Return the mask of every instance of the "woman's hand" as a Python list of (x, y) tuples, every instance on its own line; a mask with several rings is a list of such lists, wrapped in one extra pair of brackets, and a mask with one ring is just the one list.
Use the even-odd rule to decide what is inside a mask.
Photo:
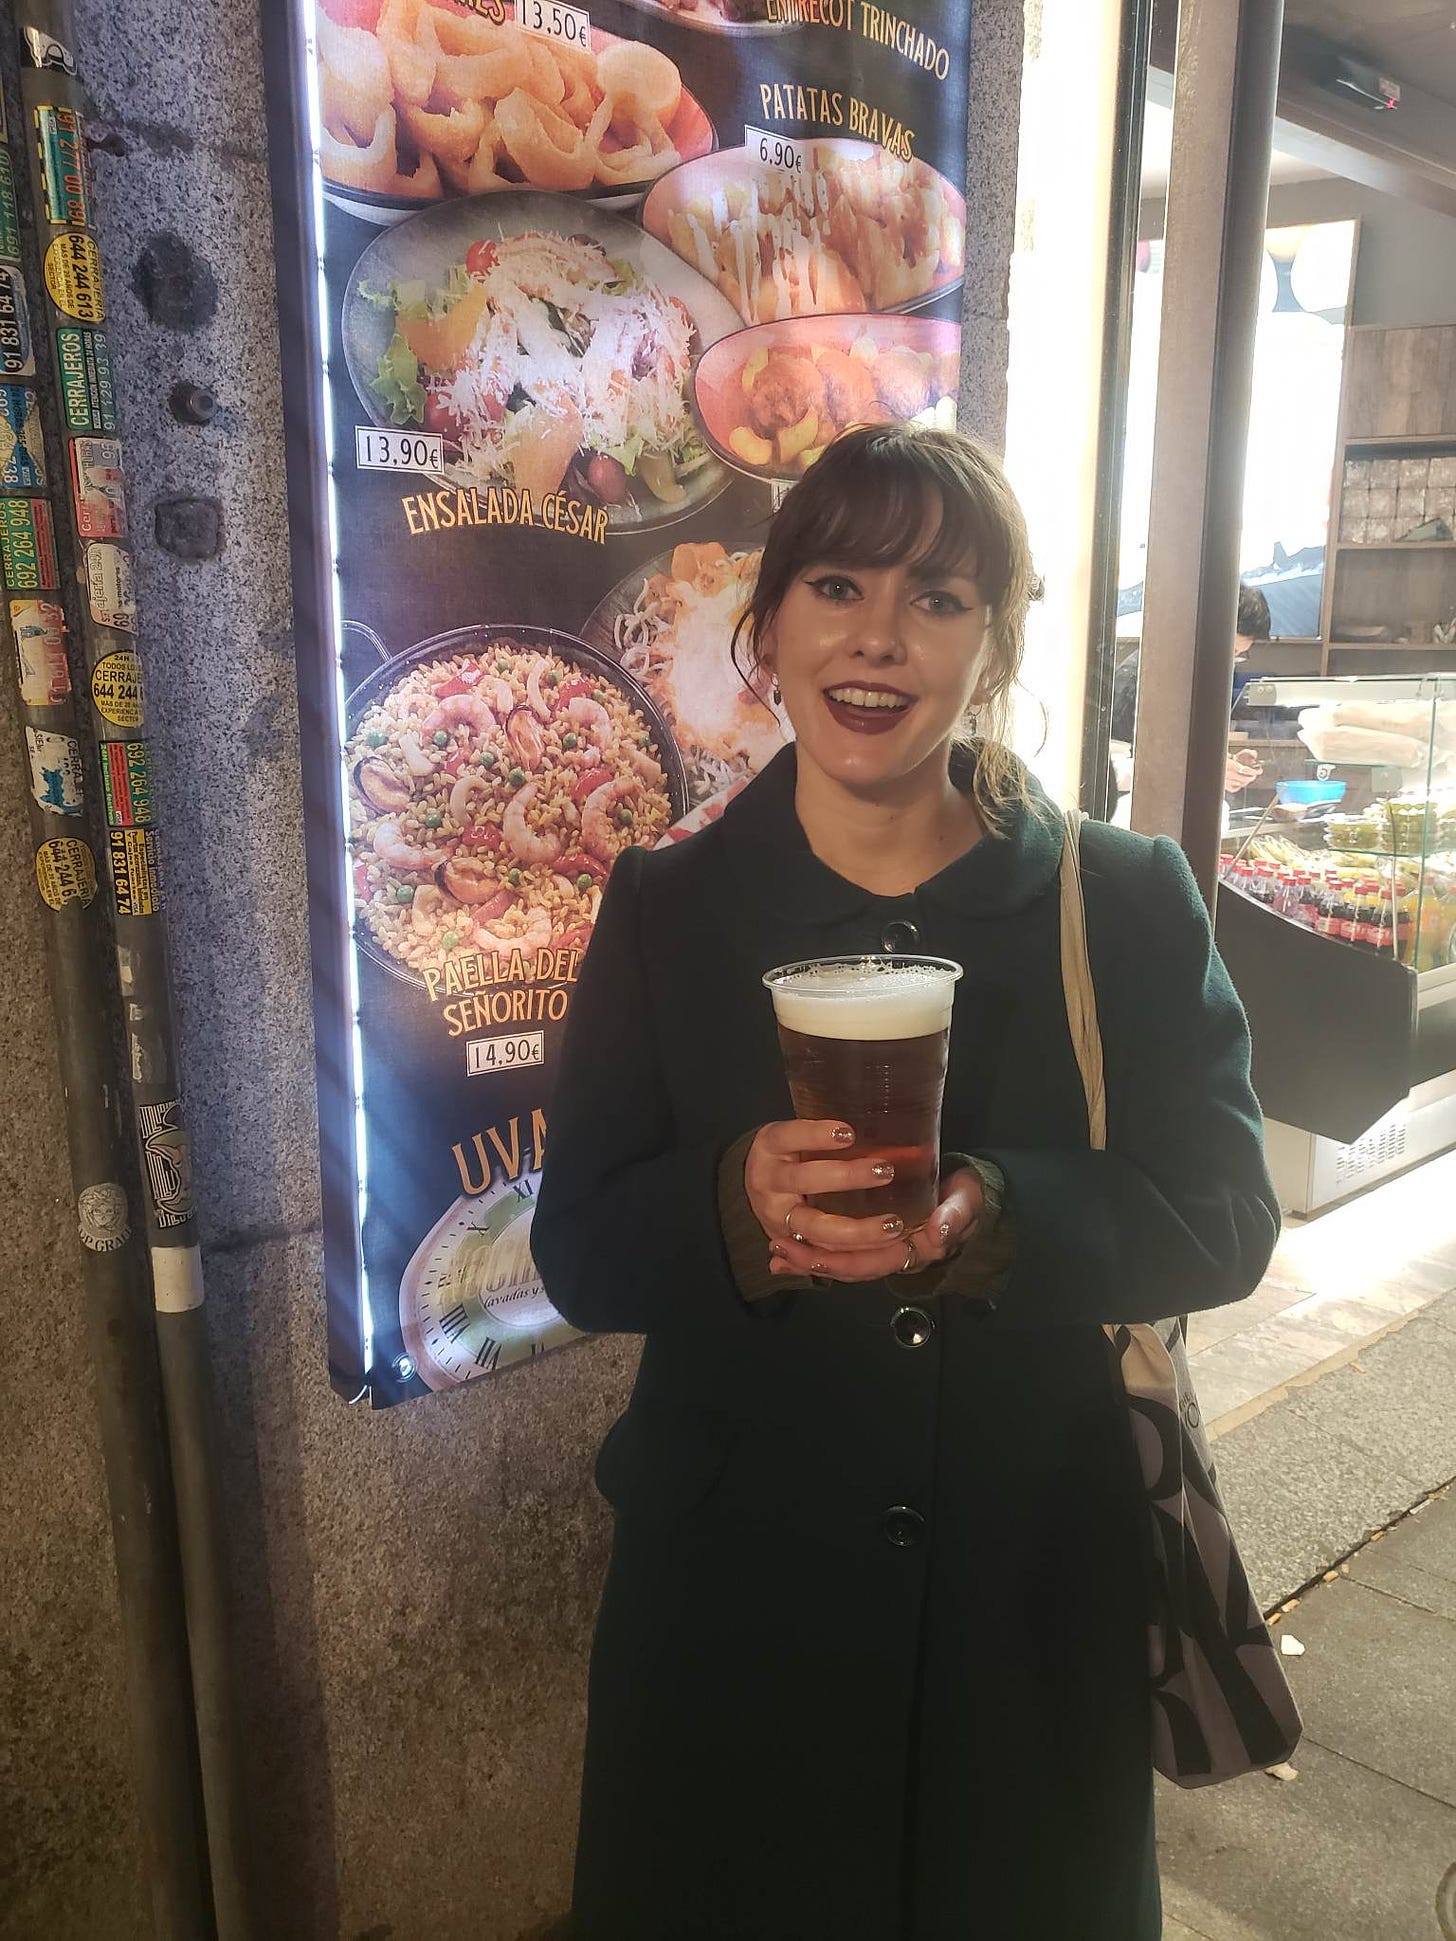
[(827, 1158), (822, 1155), (853, 1146), (853, 1131), (839, 1122), (788, 1121), (762, 1126), (750, 1147), (744, 1177), (746, 1195), (770, 1245), (771, 1272), (859, 1283), (923, 1269), (947, 1259), (971, 1232), (981, 1212), (983, 1197), (979, 1176), (967, 1168), (943, 1182), (941, 1202), (923, 1228), (908, 1236), (899, 1218), (851, 1218), (824, 1212), (805, 1204), (807, 1196), (888, 1186), (893, 1179), (893, 1167), (872, 1157)]

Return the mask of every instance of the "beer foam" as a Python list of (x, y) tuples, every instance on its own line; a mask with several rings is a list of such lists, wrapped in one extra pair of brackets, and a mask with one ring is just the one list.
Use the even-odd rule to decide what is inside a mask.
[(869, 959), (865, 963), (816, 966), (771, 984), (777, 1020), (788, 1029), (805, 1035), (853, 1041), (887, 1041), (925, 1037), (945, 1030), (950, 1025), (956, 976), (948, 970), (915, 966), (886, 966)]

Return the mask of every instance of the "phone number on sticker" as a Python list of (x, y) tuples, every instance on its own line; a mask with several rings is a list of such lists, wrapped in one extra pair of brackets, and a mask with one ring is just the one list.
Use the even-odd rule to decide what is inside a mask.
[(587, 11), (575, 7), (559, 4), (559, 0), (516, 0), (516, 17), (518, 25), (527, 30), (555, 38), (589, 52), (590, 45), (590, 20)]
[(544, 1033), (534, 1032), (505, 1037), (473, 1040), (467, 1044), (467, 1072), (472, 1075), (543, 1065)]
[(439, 473), (444, 465), (443, 436), (436, 433), (420, 433), (386, 429), (358, 427), (356, 431), (356, 464), (359, 469), (396, 470)]

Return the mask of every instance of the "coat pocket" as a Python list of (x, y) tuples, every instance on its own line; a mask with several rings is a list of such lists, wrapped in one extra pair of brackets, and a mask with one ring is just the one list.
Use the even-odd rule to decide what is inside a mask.
[(608, 1432), (595, 1461), (594, 1478), (599, 1492), (621, 1517), (661, 1526), (675, 1521), (703, 1502), (721, 1477), (736, 1438), (736, 1423), (721, 1414), (649, 1401), (634, 1401)]

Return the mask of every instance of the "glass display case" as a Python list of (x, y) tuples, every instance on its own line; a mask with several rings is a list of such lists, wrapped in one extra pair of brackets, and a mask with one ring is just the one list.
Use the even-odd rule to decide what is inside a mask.
[(1233, 814), (1220, 871), (1225, 885), (1333, 941), (1387, 955), (1420, 972), (1448, 965), (1456, 948), (1456, 674), (1332, 679), (1256, 679), (1243, 688), (1237, 726), (1274, 778), (1261, 803)]
[(1255, 1083), (1268, 1120), (1271, 1163), (1286, 1211), (1313, 1212), (1456, 1142), (1456, 675), (1256, 679), (1244, 687), (1235, 723), (1275, 776), (1262, 803), (1232, 812), (1224, 840), (1216, 923), (1219, 946), (1251, 1020)]

